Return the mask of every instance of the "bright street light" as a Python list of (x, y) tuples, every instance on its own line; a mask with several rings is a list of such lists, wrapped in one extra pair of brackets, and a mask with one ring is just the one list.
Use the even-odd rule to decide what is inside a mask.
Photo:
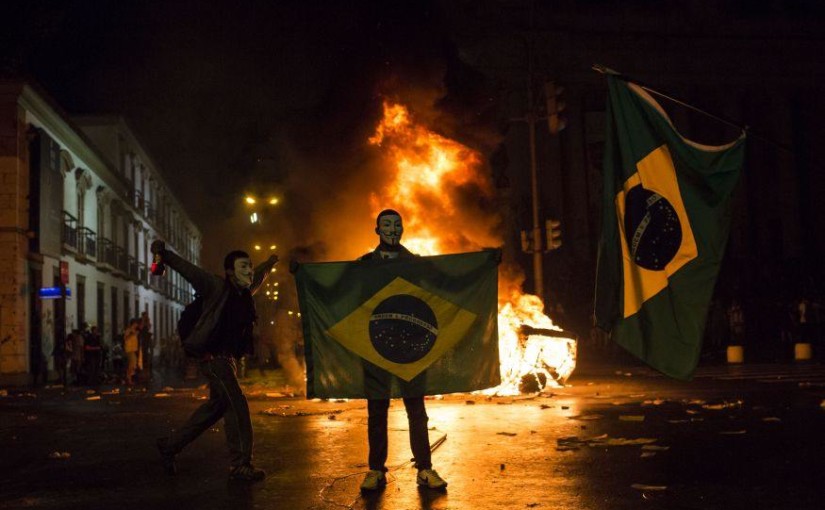
[(251, 205), (256, 203), (256, 201), (254, 197), (250, 196), (246, 196), (245, 199), (245, 201), (246, 203)]
[(274, 198), (274, 197), (269, 199), (269, 203), (270, 205), (274, 205), (278, 204), (279, 201), (278, 198)]

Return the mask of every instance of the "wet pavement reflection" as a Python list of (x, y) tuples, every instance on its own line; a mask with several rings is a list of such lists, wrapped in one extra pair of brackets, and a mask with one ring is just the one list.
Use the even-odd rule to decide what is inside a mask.
[(791, 381), (769, 384), (751, 379), (706, 379), (685, 383), (626, 373), (574, 376), (567, 387), (539, 395), (501, 398), (459, 394), (427, 400), (434, 467), (450, 483), (446, 492), (417, 488), (403, 403), (394, 401), (389, 416), (388, 487), (374, 494), (360, 494), (359, 487), (367, 468), (366, 407), (362, 400), (315, 402), (285, 395), (276, 388), (248, 388), (256, 440), (255, 463), (269, 473), (265, 481), (255, 484), (227, 482), (228, 459), (221, 422), (178, 456), (178, 476), (168, 477), (161, 468), (153, 440), (184, 420), (206, 394), (203, 388), (180, 386), (129, 391), (70, 389), (13, 390), (0, 399), (0, 508), (232, 509), (445, 509), (542, 508), (588, 510), (644, 508), (659, 509), (688, 508), (818, 508), (825, 458), (821, 437), (825, 428), (825, 367), (821, 383)]

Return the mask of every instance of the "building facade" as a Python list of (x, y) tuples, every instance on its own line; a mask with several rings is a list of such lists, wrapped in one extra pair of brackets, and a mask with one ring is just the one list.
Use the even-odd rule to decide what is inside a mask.
[(160, 278), (149, 273), (152, 257), (148, 247), (154, 239), (163, 239), (171, 249), (197, 264), (200, 258), (201, 235), (167, 185), (158, 168), (125, 121), (117, 117), (70, 118), (42, 92), (23, 82), (0, 83), (0, 324), (0, 384), (25, 384), (37, 375), (54, 369), (53, 348), (73, 329), (80, 329), (84, 323), (98, 327), (105, 347), (110, 347), (130, 319), (148, 312), (156, 347), (173, 336), (178, 317), (193, 295), (192, 287), (174, 271)]

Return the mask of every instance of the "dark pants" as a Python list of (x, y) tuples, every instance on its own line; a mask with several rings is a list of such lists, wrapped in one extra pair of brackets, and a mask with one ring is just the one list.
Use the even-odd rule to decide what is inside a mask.
[(236, 366), (234, 358), (216, 357), (210, 360), (200, 362), (201, 372), (208, 378), (210, 393), (209, 400), (195, 410), (186, 423), (171, 434), (167, 447), (175, 453), (180, 451), (223, 417), (226, 437), (231, 456), (231, 465), (235, 467), (250, 463), (252, 459), (252, 449), (253, 435), (248, 404), (236, 377)]
[[(388, 453), (388, 444), (387, 421), (390, 399), (369, 399), (368, 407), (369, 466), (371, 470), (387, 471), (385, 465)], [(431, 454), (428, 436), (428, 420), (423, 397), (403, 398), (408, 418), (411, 449), (418, 469), (431, 469)]]
[(101, 351), (86, 351), (84, 361), (86, 365), (85, 369), (86, 375), (86, 381), (88, 385), (96, 386), (100, 384)]

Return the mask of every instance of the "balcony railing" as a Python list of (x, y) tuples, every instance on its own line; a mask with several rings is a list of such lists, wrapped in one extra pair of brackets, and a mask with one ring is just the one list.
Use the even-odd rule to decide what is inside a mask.
[(63, 211), (62, 241), (64, 245), (74, 251), (78, 251), (78, 236), (77, 219), (66, 211)]
[(147, 271), (147, 267), (145, 263), (139, 261), (138, 268), (137, 281), (143, 285), (148, 288), (149, 286), (149, 272)]
[(98, 262), (108, 265), (112, 268), (116, 268), (115, 244), (112, 241), (104, 237), (99, 237), (97, 245), (97, 258)]
[(139, 268), (136, 258), (130, 255), (127, 255), (127, 269), (126, 273), (128, 277), (134, 281), (139, 281), (138, 266)]
[(88, 257), (97, 258), (97, 233), (86, 227), (82, 227), (77, 230), (78, 244), (78, 252)]
[(125, 275), (128, 275), (128, 264), (126, 251), (121, 246), (115, 246), (115, 263), (114, 267), (119, 271)]

